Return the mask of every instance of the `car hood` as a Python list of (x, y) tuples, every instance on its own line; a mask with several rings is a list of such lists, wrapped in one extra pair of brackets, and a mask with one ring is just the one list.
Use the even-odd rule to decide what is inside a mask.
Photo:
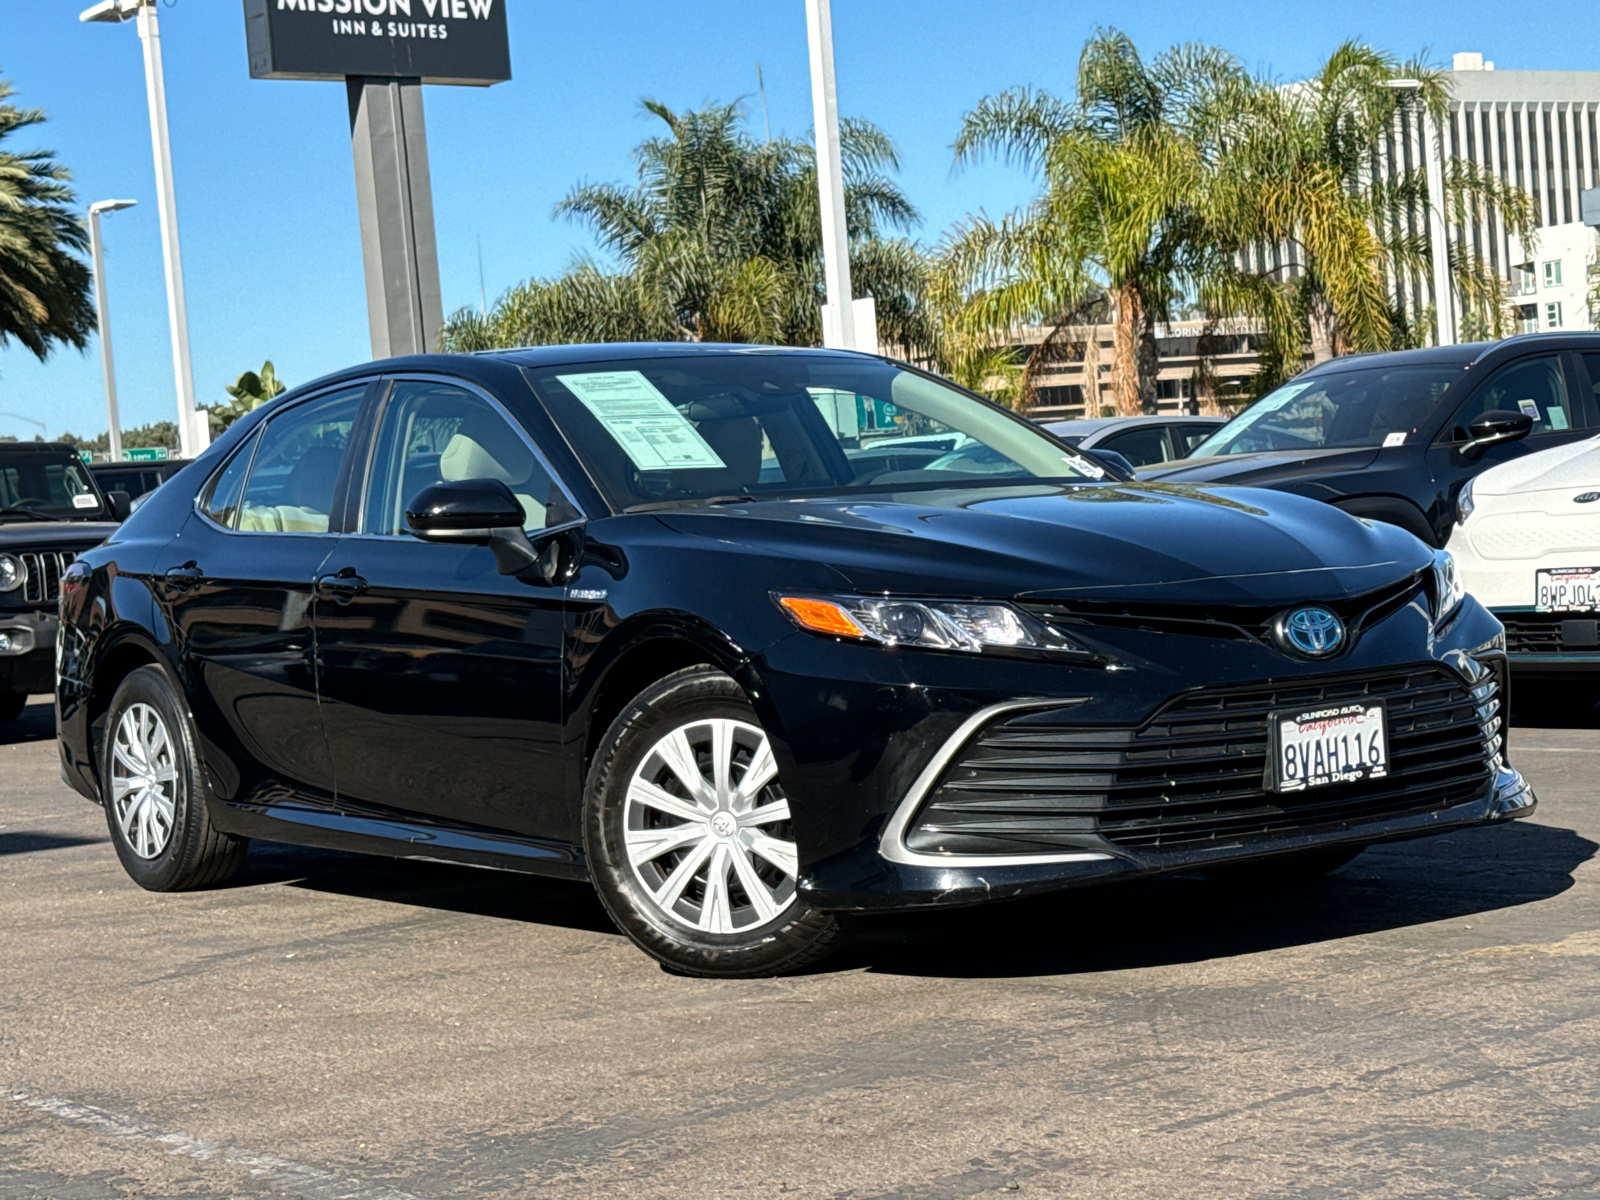
[(1372, 464), (1379, 452), (1376, 447), (1285, 450), (1184, 459), (1140, 469), (1137, 473), (1140, 480), (1190, 484), (1219, 483), (1247, 486), (1268, 486), (1290, 480), (1363, 470)]
[(37, 521), (25, 519), (0, 519), (0, 551), (30, 549), (45, 547), (74, 547), (99, 544), (119, 529), (117, 523), (97, 521)]
[(1094, 595), (1175, 603), (1271, 604), (1360, 594), (1398, 581), (1431, 562), (1431, 552), (1403, 530), (1362, 521), (1318, 502), (1281, 492), (1149, 484), (1063, 487), (1040, 485), (766, 502), (657, 512), (658, 519), (679, 533), (714, 539), (745, 553), (778, 560), (801, 558), (831, 566), (852, 590), (874, 593), (1062, 599)]
[(1493, 467), (1477, 476), (1473, 482), (1473, 497), (1552, 491), (1600, 491), (1600, 438), (1589, 438), (1520, 457)]

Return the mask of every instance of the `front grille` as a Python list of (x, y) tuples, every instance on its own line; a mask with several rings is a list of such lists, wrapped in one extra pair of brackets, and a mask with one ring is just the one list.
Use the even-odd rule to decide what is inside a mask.
[[(1272, 619), (1294, 605), (1248, 606), (1147, 603), (1140, 601), (1063, 600), (1026, 603), (1021, 606), (1043, 621), (1066, 628), (1076, 625), (1096, 625), (1227, 639), (1268, 641)], [(1363, 629), (1379, 624), (1419, 596), (1430, 581), (1426, 572), (1418, 572), (1396, 583), (1351, 598), (1319, 602), (1337, 613), (1346, 626), (1352, 642)]]
[(24, 570), (23, 598), (25, 602), (34, 603), (54, 602), (60, 598), (60, 581), (67, 567), (77, 556), (74, 551), (57, 552), (24, 552), (19, 554)]
[(1509, 655), (1555, 655), (1576, 653), (1594, 655), (1600, 652), (1600, 627), (1594, 617), (1577, 617), (1569, 614), (1532, 612), (1496, 611), (1506, 630), (1506, 648)]
[[(1176, 697), (1139, 728), (1098, 728), (1073, 723), (1080, 711), (1070, 707), (1014, 714), (985, 727), (944, 774), (905, 836), (910, 849), (931, 853), (1035, 853), (1093, 844), (1096, 835), (1131, 850), (1198, 849), (1434, 811), (1469, 801), (1485, 792), (1500, 745), (1499, 678), (1492, 670), (1471, 688), (1442, 667), (1425, 665), (1381, 674), (1342, 675), (1245, 687), (1202, 689)], [(1281, 794), (1264, 791), (1270, 712), (1377, 699), (1385, 703), (1390, 749), (1390, 773), (1382, 779)]]

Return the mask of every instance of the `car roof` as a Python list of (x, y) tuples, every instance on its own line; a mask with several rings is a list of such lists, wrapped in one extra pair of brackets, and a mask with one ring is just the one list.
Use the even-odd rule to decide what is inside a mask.
[(1315, 366), (1295, 378), (1324, 375), (1350, 370), (1432, 363), (1457, 364), (1467, 368), (1493, 353), (1547, 345), (1555, 349), (1567, 348), (1600, 349), (1600, 333), (1589, 331), (1564, 331), (1517, 335), (1498, 341), (1483, 341), (1405, 350), (1344, 355)]
[(63, 453), (76, 454), (76, 450), (71, 444), (63, 442), (42, 442), (2, 441), (0, 445), (0, 452), (10, 453), (19, 451), (24, 452), (59, 454)]
[(677, 342), (671, 343), (614, 343), (527, 347), (511, 349), (500, 349), (474, 352), (476, 357), (497, 358), (524, 366), (536, 367), (648, 358), (704, 357), (710, 355), (778, 354), (817, 357), (876, 359), (880, 356), (853, 351), (736, 343), (732, 344)]

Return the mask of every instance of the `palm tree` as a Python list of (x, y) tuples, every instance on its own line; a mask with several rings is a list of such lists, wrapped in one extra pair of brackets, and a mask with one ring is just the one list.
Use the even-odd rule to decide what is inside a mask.
[(1203, 45), (1179, 46), (1146, 63), (1125, 33), (1102, 29), (1087, 42), (1079, 59), (1075, 94), (1071, 102), (1023, 87), (983, 100), (966, 118), (954, 145), (958, 166), (992, 153), (1039, 172), (1045, 188), (1031, 206), (997, 221), (980, 214), (957, 226), (942, 246), (937, 292), (956, 331), (955, 344), (981, 343), (980, 329), (991, 333), (1026, 324), (1046, 325), (1046, 337), (1022, 369), (1021, 400), (1026, 405), (1036, 368), (1058, 352), (1066, 329), (1097, 308), (1109, 313), (1113, 327), (1113, 388), (1116, 411), (1127, 414), (1155, 409), (1156, 327), (1180, 295), (1204, 289), (1212, 274), (1235, 274), (1228, 256), (1216, 247), (1207, 193), (1237, 96), (1249, 89), (1248, 75), (1229, 54)]
[(25, 110), (5, 102), (15, 91), (8, 82), (0, 78), (0, 347), (13, 338), (43, 360), (56, 343), (84, 348), (94, 324), (89, 268), (77, 255), (87, 250), (86, 228), (71, 209), (76, 197), (67, 185), (71, 174), (46, 150), (14, 152), (3, 149), (3, 143), (17, 131), (45, 122), (42, 110)]
[[(587, 224), (618, 270), (584, 257), (559, 278), (529, 281), (509, 291), (487, 315), (461, 310), (448, 320), (443, 342), (452, 349), (575, 341), (692, 340), (814, 345), (820, 341), (823, 289), (821, 235), (814, 152), (809, 142), (784, 138), (756, 141), (744, 131), (742, 106), (733, 103), (678, 113), (654, 101), (642, 104), (667, 130), (636, 148), (637, 184), (580, 184), (556, 207), (556, 215)], [(894, 146), (875, 125), (845, 120), (841, 135), (853, 283), (857, 294), (875, 296), (881, 340), (928, 351), (937, 337), (925, 300), (926, 262), (915, 245), (887, 234), (912, 228), (919, 214), (886, 172), (899, 166)]]
[[(1260, 270), (1253, 283), (1254, 313), (1267, 321), (1270, 365), (1259, 381), (1263, 386), (1299, 369), (1306, 351), (1317, 362), (1347, 351), (1389, 349), (1416, 337), (1392, 294), (1396, 279), (1432, 271), (1425, 213), (1429, 202), (1425, 166), (1387, 173), (1374, 169), (1379, 147), (1402, 115), (1425, 109), (1437, 123), (1449, 117), (1448, 74), (1417, 60), (1403, 62), (1373, 47), (1350, 41), (1338, 46), (1311, 79), (1286, 87), (1260, 87), (1250, 94), (1226, 161), (1218, 211), (1231, 217), (1232, 235), (1240, 245), (1277, 243), (1289, 250), (1281, 266)], [(1444, 168), (1446, 225), (1474, 224), (1489, 215), (1526, 243), (1537, 226), (1536, 205), (1526, 193), (1467, 161), (1450, 158)], [(1452, 282), (1463, 303), (1467, 331), (1503, 337), (1513, 321), (1497, 273), (1487, 259), (1457, 242), (1449, 247)]]

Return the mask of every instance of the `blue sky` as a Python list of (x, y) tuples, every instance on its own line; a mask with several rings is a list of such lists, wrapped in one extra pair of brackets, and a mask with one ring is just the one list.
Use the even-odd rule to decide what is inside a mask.
[[(508, 0), (514, 80), (491, 89), (431, 88), (425, 97), (445, 309), (479, 302), (478, 245), (489, 299), (528, 276), (557, 272), (590, 243), (584, 229), (551, 220), (552, 205), (578, 180), (627, 180), (632, 145), (652, 131), (637, 102), (648, 95), (677, 108), (747, 95), (757, 130), (756, 63), (762, 64), (773, 131), (803, 135), (811, 126), (803, 0), (566, 3)], [(899, 143), (903, 183), (925, 217), (920, 236), (930, 242), (968, 210), (1004, 211), (1028, 196), (1029, 180), (997, 166), (952, 175), (949, 146), (963, 113), (981, 96), (1021, 83), (1069, 92), (1077, 50), (1096, 24), (1119, 24), (1150, 55), (1175, 42), (1202, 40), (1226, 46), (1252, 67), (1287, 80), (1308, 69), (1343, 37), (1359, 36), (1403, 54), (1480, 50), (1502, 69), (1600, 69), (1600, 32), (1592, 0), (1553, 0), (1512, 10), (1489, 1), (1318, 4), (1284, 0), (1141, 0), (1137, 4), (1032, 0), (833, 0), (841, 111), (875, 120)], [(161, 19), (197, 394), (203, 404), (225, 399), (223, 385), (269, 356), (291, 385), (370, 356), (346, 105), (340, 84), (250, 80), (239, 0), (163, 0)], [(76, 16), (88, 0), (0, 0), (0, 72), (17, 87), (16, 103), (46, 108), (51, 121), (7, 148), (51, 147), (73, 171), (80, 204), (111, 197), (137, 199), (139, 207), (106, 217), (107, 271), (123, 424), (172, 418), (175, 405), (142, 63), (134, 26), (80, 25)], [(58, 351), (42, 365), (14, 344), (0, 353), (0, 415), (0, 434), (52, 436), (66, 429), (89, 436), (106, 426), (98, 352)]]

